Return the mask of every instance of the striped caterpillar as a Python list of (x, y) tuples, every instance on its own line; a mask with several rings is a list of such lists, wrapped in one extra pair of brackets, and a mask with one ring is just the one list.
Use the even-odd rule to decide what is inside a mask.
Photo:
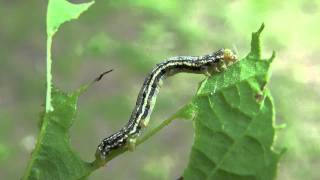
[(231, 50), (227, 49), (221, 49), (214, 53), (202, 56), (183, 56), (171, 57), (166, 61), (157, 65), (152, 71), (145, 79), (142, 87), (139, 93), (136, 103), (135, 107), (127, 124), (119, 131), (104, 139), (98, 146), (96, 155), (100, 156), (100, 158), (105, 159), (106, 157), (111, 151), (128, 145), (130, 147), (134, 146), (135, 139), (139, 134), (142, 128), (146, 127), (153, 109), (154, 105), (162, 80), (168, 77), (181, 72), (203, 74), (210, 76), (213, 72), (218, 71), (218, 72), (224, 69), (231, 64), (235, 62), (237, 58)]

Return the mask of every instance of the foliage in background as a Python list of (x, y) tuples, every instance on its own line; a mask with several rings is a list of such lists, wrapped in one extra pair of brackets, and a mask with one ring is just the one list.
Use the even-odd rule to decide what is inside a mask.
[[(195, 142), (192, 148), (191, 158), (183, 176), (187, 179), (237, 179), (241, 178), (250, 179), (271, 179), (275, 177), (279, 156), (271, 150), (274, 137), (274, 110), (270, 96), (266, 91), (265, 86), (269, 77), (269, 66), (273, 57), (267, 61), (261, 60), (259, 36), (264, 26), (258, 32), (253, 34), (250, 54), (245, 58), (225, 72), (215, 75), (201, 84), (197, 94), (193, 99), (192, 104), (187, 106), (161, 125), (150, 132), (137, 143), (140, 144), (177, 118), (191, 112), (195, 114)], [(48, 39), (47, 50), (47, 79), (50, 96), (47, 96), (46, 112), (42, 118), (41, 128), (34, 151), (23, 179), (80, 179), (86, 177), (97, 168), (119, 154), (119, 152), (110, 154), (106, 162), (95, 161), (91, 164), (84, 161), (71, 149), (69, 131), (75, 118), (78, 98), (85, 87), (72, 93), (65, 93), (55, 88), (51, 92), (51, 49), (52, 37), (62, 23), (78, 16), (91, 5), (72, 5), (63, 0), (58, 1), (49, 1), (48, 9), (47, 28)], [(69, 13), (57, 15), (62, 10)], [(128, 149), (122, 148), (120, 153)]]

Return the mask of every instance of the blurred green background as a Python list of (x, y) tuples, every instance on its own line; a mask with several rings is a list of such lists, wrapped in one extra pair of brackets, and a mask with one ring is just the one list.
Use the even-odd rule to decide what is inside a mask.
[[(196, 1), (186, 0), (119, 0), (115, 1), (97, 0), (95, 4), (77, 20), (64, 24), (55, 37), (53, 43), (53, 76), (55, 85), (67, 91), (71, 91), (90, 81), (102, 72), (111, 68), (116, 70), (94, 86), (80, 98), (78, 116), (72, 130), (72, 145), (82, 158), (88, 161), (93, 161), (96, 147), (100, 140), (121, 128), (127, 121), (135, 103), (136, 97), (145, 76), (155, 64), (161, 62), (167, 57), (181, 55), (202, 55), (224, 47), (237, 49), (240, 58), (249, 53), (251, 32), (256, 31), (263, 22), (267, 25), (262, 35), (263, 55), (268, 58), (274, 49), (278, 54), (273, 66), (273, 75), (269, 85), (275, 101), (277, 114), (276, 119), (278, 124), (286, 123), (287, 127), (279, 132), (276, 146), (288, 148), (279, 165), (278, 180), (297, 180), (304, 179), (315, 180), (320, 178), (320, 54), (320, 0), (293, 0), (289, 1), (263, 0), (258, 1), (252, 0), (200, 0)], [(21, 177), (26, 166), (38, 132), (39, 113), (43, 108), (45, 96), (45, 60), (46, 42), (45, 29), (46, 1), (20, 1), (0, 0), (0, 175), (1, 179), (17, 179)], [(180, 176), (187, 163), (193, 136), (192, 122), (180, 120), (173, 123), (131, 153), (127, 153), (115, 159), (111, 163), (92, 174), (91, 179), (174, 179)], [(160, 93), (151, 121), (151, 126), (155, 126), (191, 99), (197, 88), (198, 82), (205, 77), (200, 75), (182, 74), (166, 80)], [(78, 4), (86, 0), (72, 0)]]

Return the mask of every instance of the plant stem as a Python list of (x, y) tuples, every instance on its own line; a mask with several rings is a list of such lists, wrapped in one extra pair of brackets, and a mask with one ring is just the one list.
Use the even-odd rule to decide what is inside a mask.
[(47, 50), (46, 67), (46, 78), (47, 78), (46, 82), (47, 86), (46, 93), (46, 112), (54, 111), (51, 103), (51, 97), (52, 81), (52, 77), (51, 68), (52, 64), (51, 53), (52, 39), (52, 35), (48, 34), (47, 41)]
[(173, 115), (167, 119), (163, 121), (160, 125), (154, 128), (148, 132), (147, 133), (147, 134), (140, 139), (138, 139), (136, 145), (139, 145), (145, 142), (146, 141), (162, 129), (166, 126), (170, 124), (171, 122), (177, 118), (176, 114)]
[[(137, 146), (145, 142), (146, 141), (162, 129), (168, 125), (174, 120), (177, 118), (178, 118), (178, 114), (175, 114), (170, 117), (162, 122), (160, 125), (155, 128), (154, 128), (148, 132), (147, 133), (146, 135), (141, 138), (137, 140), (136, 145)], [(91, 165), (93, 169), (97, 169), (102, 166), (106, 164), (113, 159), (119, 155), (125, 152), (129, 151), (129, 148), (122, 148), (115, 151), (107, 157), (108, 158), (104, 160), (97, 158), (91, 164)]]

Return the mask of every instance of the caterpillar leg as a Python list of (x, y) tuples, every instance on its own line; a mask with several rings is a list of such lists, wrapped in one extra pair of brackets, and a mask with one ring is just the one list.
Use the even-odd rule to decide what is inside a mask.
[(204, 75), (209, 78), (210, 76), (211, 78), (212, 73), (207, 67), (203, 67), (202, 70), (203, 73), (204, 71)]
[(129, 138), (128, 143), (127, 147), (128, 146), (129, 151), (134, 151), (136, 146), (136, 138)]
[(209, 70), (207, 70), (209, 74), (219, 73), (220, 71), (220, 69), (219, 69), (217, 64), (212, 65), (210, 68), (206, 68)]
[(163, 84), (163, 80), (161, 78), (158, 83), (158, 87), (161, 88)]
[(226, 62), (227, 66), (229, 66), (235, 63), (234, 61), (230, 61)]
[[(140, 120), (139, 125), (142, 128), (148, 127), (147, 126), (149, 122), (151, 113), (153, 110), (155, 104), (156, 98), (151, 98), (150, 103), (148, 114)], [(157, 95), (159, 92), (159, 88), (161, 87), (155, 87), (155, 90), (154, 95)]]
[(227, 69), (227, 67), (226, 63), (222, 61), (223, 62), (220, 62), (217, 66), (217, 67), (219, 71), (219, 72), (223, 71)]
[(211, 77), (211, 73), (209, 71), (205, 71), (205, 76), (207, 77)]
[(143, 119), (141, 120), (139, 125), (143, 128), (147, 127), (147, 126), (149, 122), (149, 118), (145, 118), (147, 119)]

